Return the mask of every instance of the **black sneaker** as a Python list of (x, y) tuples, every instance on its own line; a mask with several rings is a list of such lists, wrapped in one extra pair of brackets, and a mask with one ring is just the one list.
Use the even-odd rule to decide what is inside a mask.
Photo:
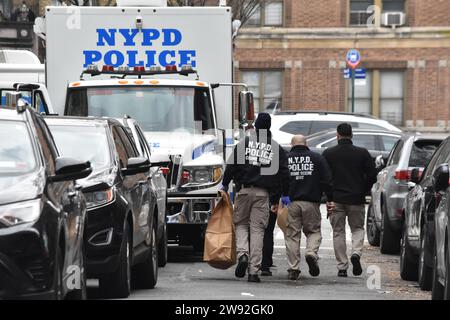
[(261, 282), (260, 277), (256, 274), (249, 274), (248, 277), (248, 282), (253, 282), (257, 283)]
[(316, 277), (320, 274), (320, 271), (317, 260), (314, 256), (309, 255), (305, 257), (305, 259), (307, 263), (309, 268), (309, 272), (311, 276)]
[(362, 274), (362, 269), (360, 261), (360, 256), (357, 254), (353, 254), (351, 257), (351, 262), (353, 266), (353, 274), (354, 276), (358, 276)]
[(262, 270), (261, 272), (261, 276), (272, 276), (272, 272), (269, 270)]
[(338, 277), (347, 277), (347, 271), (345, 270), (339, 270), (338, 273)]
[(288, 270), (288, 279), (291, 280), (295, 281), (298, 280), (298, 279), (300, 275), (300, 271), (298, 270)]
[(239, 258), (239, 261), (235, 271), (235, 276), (239, 278), (243, 278), (245, 276), (248, 266), (248, 256), (245, 254)]

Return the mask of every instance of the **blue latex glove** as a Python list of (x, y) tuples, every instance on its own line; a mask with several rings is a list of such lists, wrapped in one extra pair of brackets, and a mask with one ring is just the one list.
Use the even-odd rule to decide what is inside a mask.
[(285, 206), (289, 206), (291, 203), (290, 197), (288, 196), (284, 196), (286, 197), (282, 197), (281, 200), (282, 204)]

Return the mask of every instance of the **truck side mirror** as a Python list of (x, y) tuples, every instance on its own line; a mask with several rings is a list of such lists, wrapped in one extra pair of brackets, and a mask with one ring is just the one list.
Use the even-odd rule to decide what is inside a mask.
[(444, 191), (448, 188), (449, 184), (449, 168), (448, 164), (440, 164), (436, 169), (433, 174), (434, 186), (435, 191), (437, 192)]
[(254, 107), (254, 96), (252, 92), (248, 91), (241, 91), (239, 94), (239, 121), (242, 125), (247, 124), (251, 124), (255, 120)]

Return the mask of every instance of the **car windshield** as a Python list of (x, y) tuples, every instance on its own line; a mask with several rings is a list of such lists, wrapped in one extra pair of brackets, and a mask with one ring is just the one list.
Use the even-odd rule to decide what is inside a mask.
[(0, 120), (0, 136), (3, 137), (0, 141), (0, 176), (6, 176), (26, 174), (32, 171), (36, 168), (37, 164), (36, 157), (31, 139), (31, 137), (26, 125), (25, 122)]
[(106, 168), (110, 166), (111, 160), (109, 145), (106, 132), (106, 128), (102, 126), (81, 126), (59, 125), (49, 125), (50, 128), (58, 148), (62, 156), (74, 158), (84, 161), (90, 161), (94, 171), (98, 171)]
[(442, 141), (436, 140), (419, 140), (414, 143), (412, 149), (409, 162), (409, 167), (425, 167), (431, 159), (434, 153), (439, 146)]
[[(214, 128), (212, 108), (208, 88), (192, 87), (128, 87), (124, 88), (110, 87), (82, 88), (70, 91), (66, 115), (122, 118), (125, 114), (139, 120), (143, 130), (147, 132), (163, 132), (184, 131), (193, 132), (197, 127), (206, 130)], [(200, 127), (196, 122), (201, 121)]]

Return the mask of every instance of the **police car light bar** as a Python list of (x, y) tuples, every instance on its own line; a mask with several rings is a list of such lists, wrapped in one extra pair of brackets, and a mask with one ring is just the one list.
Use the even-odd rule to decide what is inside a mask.
[(192, 74), (196, 74), (198, 75), (197, 71), (193, 69), (191, 65), (183, 65), (179, 71), (176, 65), (167, 66), (163, 69), (157, 66), (153, 66), (147, 69), (143, 66), (136, 66), (131, 69), (128, 67), (124, 67), (122, 66), (116, 69), (112, 66), (104, 65), (101, 70), (97, 66), (93, 65), (89, 65), (86, 70), (84, 70), (80, 76), (80, 80), (83, 80), (83, 75), (87, 74), (92, 76), (107, 75), (112, 75), (121, 76), (123, 79), (127, 76), (137, 76), (140, 78), (143, 76), (164, 75), (173, 74), (177, 74), (185, 76)]

